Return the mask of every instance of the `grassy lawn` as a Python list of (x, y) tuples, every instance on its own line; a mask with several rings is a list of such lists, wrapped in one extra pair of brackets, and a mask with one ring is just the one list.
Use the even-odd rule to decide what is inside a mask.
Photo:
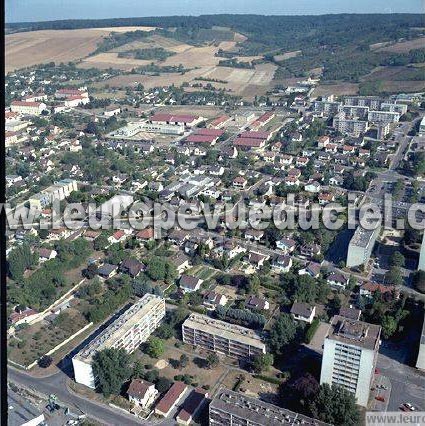
[(218, 272), (218, 271), (210, 267), (203, 265), (197, 265), (189, 270), (187, 274), (193, 275), (205, 281), (206, 281), (214, 277)]
[(87, 324), (87, 322), (81, 313), (77, 310), (73, 308), (69, 308), (51, 323), (45, 320), (22, 329), (16, 332), (16, 338), (9, 339), (8, 346), (8, 358), (15, 362), (25, 366), (36, 360), (70, 336), (75, 333)]

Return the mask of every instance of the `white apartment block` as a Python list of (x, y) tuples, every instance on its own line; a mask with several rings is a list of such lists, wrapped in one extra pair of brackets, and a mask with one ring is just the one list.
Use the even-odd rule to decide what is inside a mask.
[(42, 111), (46, 109), (46, 104), (41, 102), (31, 102), (17, 101), (13, 101), (11, 104), (11, 110), (12, 112), (16, 112), (21, 114), (36, 115), (40, 115)]
[(350, 118), (366, 119), (368, 115), (369, 110), (369, 106), (348, 105), (341, 105), (339, 108), (339, 112), (344, 112), (345, 116), (345, 118)]
[(361, 134), (366, 132), (369, 127), (368, 121), (362, 121), (355, 119), (347, 119), (344, 112), (342, 111), (334, 116), (333, 121), (333, 126), (339, 133), (351, 135), (357, 137)]
[(379, 97), (371, 96), (346, 96), (344, 99), (344, 105), (362, 106), (366, 106), (370, 108), (370, 110), (378, 110), (380, 106), (381, 102), (380, 98)]
[(378, 226), (374, 229), (370, 230), (365, 229), (360, 226), (355, 230), (355, 232), (349, 243), (347, 255), (346, 266), (350, 268), (362, 265), (366, 263), (369, 259), (373, 249), (375, 243), (378, 236), (380, 232), (380, 226)]
[(416, 364), (416, 368), (425, 371), (425, 317), (424, 319), (420, 340), (419, 347), (418, 355)]
[(315, 101), (313, 104), (313, 108), (314, 112), (317, 112), (322, 113), (325, 115), (332, 115), (337, 113), (341, 105), (341, 103), (336, 101)]
[(368, 121), (369, 121), (373, 123), (394, 123), (398, 122), (400, 118), (400, 113), (398, 112), (384, 111), (369, 111), (368, 116)]
[(96, 380), (92, 367), (93, 356), (98, 352), (102, 350), (111, 348), (118, 349), (122, 348), (131, 353), (138, 348), (140, 344), (146, 341), (152, 333), (159, 325), (165, 314), (165, 299), (151, 294), (146, 294), (137, 303), (133, 305), (115, 320), (76, 355), (72, 359), (75, 381), (91, 388), (95, 388)]
[(182, 326), (183, 342), (193, 346), (198, 346), (214, 352), (237, 358), (249, 358), (253, 356), (266, 353), (266, 347), (257, 333), (250, 329), (211, 318), (205, 315), (192, 313), (185, 321)]
[(400, 104), (389, 102), (383, 102), (382, 104), (381, 102), (380, 110), (383, 111), (392, 112), (396, 112), (400, 114), (401, 115), (405, 114), (407, 112), (408, 106), (405, 104)]
[(77, 181), (72, 179), (64, 179), (57, 182), (43, 190), (39, 193), (35, 194), (28, 200), (29, 202), (30, 209), (41, 209), (53, 203), (53, 201), (57, 200), (61, 201), (67, 198), (73, 191), (77, 191)]
[(373, 380), (380, 341), (381, 326), (370, 324), (360, 321), (352, 320), (337, 315), (332, 318), (328, 334), (325, 338), (320, 380), (320, 384), (326, 383), (341, 386), (350, 392), (354, 394), (357, 400), (357, 404), (366, 407), (368, 403), (369, 395)]

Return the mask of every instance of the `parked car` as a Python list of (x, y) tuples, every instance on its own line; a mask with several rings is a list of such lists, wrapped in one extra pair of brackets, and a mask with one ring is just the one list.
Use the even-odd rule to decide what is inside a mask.
[(408, 403), (404, 403), (403, 405), (409, 410), (411, 411), (415, 411), (416, 409), (412, 404)]

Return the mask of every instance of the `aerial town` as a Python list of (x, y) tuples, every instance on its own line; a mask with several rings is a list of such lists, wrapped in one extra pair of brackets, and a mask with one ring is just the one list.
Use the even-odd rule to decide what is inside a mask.
[[(375, 95), (324, 93), (321, 73), (296, 78), (284, 87), (273, 88), (259, 96), (234, 96), (231, 91), (206, 89), (203, 77), (191, 84), (131, 85), (124, 91), (104, 84), (121, 75), (121, 70), (80, 67), (70, 63), (40, 63), (7, 72), (5, 98), (6, 207), (8, 407), (11, 415), (26, 419), (9, 424), (154, 425), (361, 425), (365, 413), (425, 411), (425, 245), (422, 227), (412, 225), (411, 211), (418, 222), (424, 218), (425, 182), (425, 91), (395, 91)], [(256, 211), (278, 207), (295, 212), (295, 226), (250, 227), (246, 217), (235, 226), (240, 208)], [(372, 204), (380, 211), (391, 209), (390, 222), (370, 228), (358, 225), (359, 211)], [(345, 210), (335, 213), (343, 225), (337, 229), (310, 222), (314, 211), (320, 219), (336, 203)], [(148, 207), (137, 214), (151, 219), (141, 227), (131, 227), (134, 212), (130, 207), (139, 202)], [(231, 221), (222, 213), (210, 224), (207, 209), (221, 211), (231, 204)], [(66, 226), (66, 215), (79, 205), (75, 227)], [(117, 226), (90, 226), (100, 219), (114, 219)], [(164, 211), (168, 216), (182, 214), (172, 226), (165, 226)], [(355, 226), (349, 226), (348, 205), (352, 207)], [(158, 216), (154, 209), (165, 206)]]

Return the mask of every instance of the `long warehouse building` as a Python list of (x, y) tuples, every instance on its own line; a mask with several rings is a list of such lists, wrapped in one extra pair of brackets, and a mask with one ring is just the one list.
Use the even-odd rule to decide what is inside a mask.
[(96, 353), (102, 350), (111, 348), (118, 349), (123, 348), (130, 354), (142, 343), (146, 341), (152, 333), (160, 324), (165, 315), (165, 299), (151, 294), (145, 294), (138, 302), (133, 305), (115, 320), (76, 355), (72, 359), (75, 381), (94, 389), (96, 385), (96, 379), (92, 367), (93, 358)]
[(266, 347), (257, 333), (250, 329), (211, 318), (205, 315), (192, 313), (185, 321), (182, 326), (183, 341), (188, 344), (201, 347), (214, 352), (237, 358), (250, 358), (253, 356), (266, 353)]

